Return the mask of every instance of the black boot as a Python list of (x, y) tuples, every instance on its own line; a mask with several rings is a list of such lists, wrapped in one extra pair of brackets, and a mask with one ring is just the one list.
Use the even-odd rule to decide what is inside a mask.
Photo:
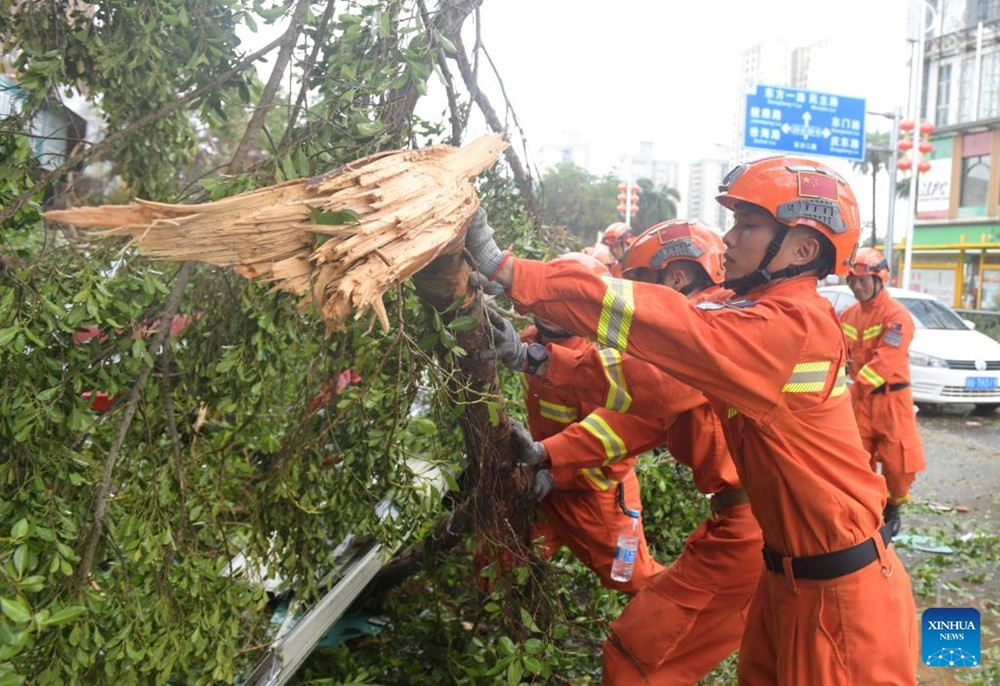
[(888, 532), (890, 542), (899, 532), (901, 527), (900, 506), (887, 503), (883, 511), (883, 519)]

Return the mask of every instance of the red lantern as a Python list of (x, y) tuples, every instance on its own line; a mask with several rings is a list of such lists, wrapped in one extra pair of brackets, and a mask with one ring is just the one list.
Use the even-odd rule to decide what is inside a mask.
[(905, 138), (898, 141), (897, 145), (898, 149), (905, 152), (913, 148), (913, 142), (910, 138)]
[(897, 168), (901, 171), (909, 171), (912, 167), (912, 161), (908, 158), (903, 158), (897, 161)]
[(620, 204), (624, 204), (626, 202), (627, 198), (625, 193), (620, 193), (617, 195), (617, 199)]
[(927, 121), (921, 123), (919, 130), (921, 134), (925, 136), (929, 135), (934, 132), (935, 126), (929, 122), (925, 122)]
[(915, 126), (914, 122), (909, 120), (905, 120), (900, 123), (900, 130), (905, 132), (909, 132), (913, 130)]
[(925, 155), (933, 150), (933, 144), (927, 141), (924, 141), (919, 144), (918, 148), (921, 153)]
[(924, 160), (919, 163), (917, 167), (918, 171), (922, 173), (927, 172), (931, 169), (931, 165), (929, 161)]
[(624, 214), (626, 209), (626, 208), (625, 204), (619, 204), (616, 209), (619, 214)]
[(631, 207), (631, 214), (634, 216), (638, 214), (639, 208), (637, 204), (633, 204)]
[(620, 192), (624, 192), (626, 189), (626, 183), (622, 182), (618, 184), (617, 189)]

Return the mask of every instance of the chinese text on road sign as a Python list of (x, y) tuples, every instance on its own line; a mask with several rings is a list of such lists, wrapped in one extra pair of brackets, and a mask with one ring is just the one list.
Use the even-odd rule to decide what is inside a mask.
[(786, 152), (829, 156), (859, 160), (865, 157), (865, 99), (855, 98), (777, 86), (757, 85), (746, 95), (744, 137), (744, 147)]

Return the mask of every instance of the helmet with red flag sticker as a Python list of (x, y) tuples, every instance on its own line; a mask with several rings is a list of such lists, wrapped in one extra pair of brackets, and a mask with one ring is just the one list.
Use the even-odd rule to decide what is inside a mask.
[[(830, 167), (808, 159), (782, 156), (768, 158), (740, 165), (730, 171), (723, 180), (716, 198), (719, 203), (732, 211), (741, 203), (747, 203), (761, 207), (781, 223), (789, 227), (800, 226), (810, 227), (824, 236), (834, 248), (834, 264), (829, 265), (829, 272), (841, 276), (846, 274), (851, 263), (860, 234), (860, 222), (858, 206), (853, 192), (845, 180)], [(760, 270), (764, 271), (767, 265), (762, 265)]]

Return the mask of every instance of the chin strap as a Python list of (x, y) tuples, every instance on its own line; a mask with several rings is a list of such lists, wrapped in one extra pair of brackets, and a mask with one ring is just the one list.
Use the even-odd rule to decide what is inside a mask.
[(693, 282), (686, 285), (679, 289), (679, 292), (684, 295), (687, 296), (694, 292), (697, 285)]
[(791, 278), (811, 270), (819, 270), (818, 278), (822, 278), (824, 270), (828, 267), (822, 254), (815, 259), (807, 263), (799, 265), (791, 265), (775, 272), (768, 271), (767, 267), (780, 249), (786, 237), (789, 227), (783, 223), (768, 246), (764, 256), (757, 270), (741, 277), (725, 280), (721, 286), (732, 290), (739, 295), (743, 295), (750, 291), (775, 279)]

